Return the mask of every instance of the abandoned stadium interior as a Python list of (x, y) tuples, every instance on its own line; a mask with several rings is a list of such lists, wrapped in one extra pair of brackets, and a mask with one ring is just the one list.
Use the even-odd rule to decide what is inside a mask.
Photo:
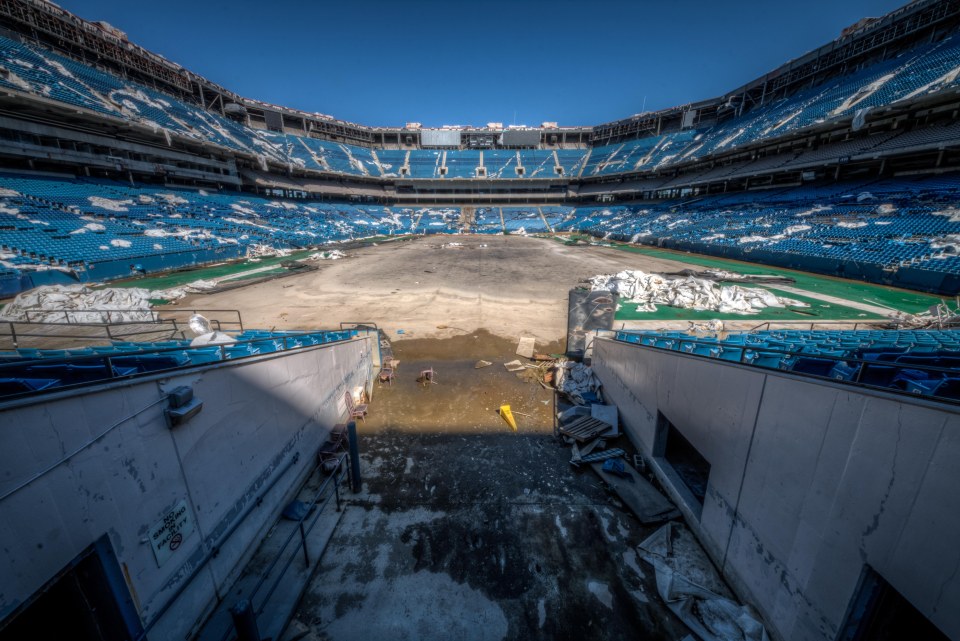
[(594, 126), (373, 127), (243, 97), (131, 42), (117, 28), (83, 19), (45, 0), (0, 0), (0, 498), (0, 639), (511, 639), (960, 640), (960, 128), (960, 1), (916, 0), (882, 17), (865, 19), (833, 40), (724, 95)]

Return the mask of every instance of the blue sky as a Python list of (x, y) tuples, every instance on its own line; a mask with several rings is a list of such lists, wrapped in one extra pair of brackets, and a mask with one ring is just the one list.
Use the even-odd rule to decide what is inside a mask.
[(862, 17), (882, 15), (903, 4), (900, 0), (713, 0), (549, 0), (485, 0), (481, 2), (426, 0), (255, 1), (245, 0), (166, 0), (162, 2), (119, 0), (57, 0), (60, 5), (88, 20), (104, 20), (128, 33), (130, 39), (244, 96), (374, 126), (397, 126), (414, 120), (430, 127), (446, 124), (481, 125), (491, 121), (532, 125), (554, 120), (565, 126), (590, 125), (626, 117), (640, 111), (670, 107), (723, 94), (836, 37), (840, 30)]

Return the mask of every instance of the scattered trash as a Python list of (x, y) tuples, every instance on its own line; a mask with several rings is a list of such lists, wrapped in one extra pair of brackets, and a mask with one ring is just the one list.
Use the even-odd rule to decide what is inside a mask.
[(602, 471), (609, 473), (624, 479), (631, 483), (634, 482), (634, 477), (630, 473), (626, 471), (626, 467), (622, 459), (618, 458), (612, 458), (605, 460), (602, 466)]
[(724, 324), (721, 320), (716, 319), (708, 321), (700, 322), (690, 321), (687, 331), (689, 333), (716, 333), (723, 332), (724, 328)]
[(309, 514), (311, 510), (311, 506), (304, 502), (298, 500), (294, 500), (286, 506), (282, 512), (282, 517), (285, 519), (295, 521), (300, 521)]
[(599, 390), (600, 384), (594, 375), (591, 368), (581, 363), (575, 363), (571, 361), (558, 362), (555, 371), (555, 388), (568, 396), (578, 404), (585, 404), (587, 396)]
[(562, 434), (573, 438), (579, 442), (584, 442), (605, 434), (613, 430), (613, 426), (590, 416), (584, 416), (567, 425), (561, 425), (558, 431)]
[(247, 257), (252, 259), (266, 257), (280, 256), (282, 257), (289, 256), (291, 252), (289, 249), (281, 248), (276, 248), (270, 245), (264, 244), (252, 244), (247, 247), (246, 254)]
[(518, 360), (514, 360), (503, 364), (507, 371), (512, 372), (520, 371), (526, 368), (522, 362)]
[(492, 365), (492, 362), (484, 360), (480, 360), (475, 363), (474, 368), (474, 369), (478, 369), (488, 367)]
[(516, 350), (516, 354), (533, 360), (535, 344), (535, 338), (531, 337), (521, 337), (519, 340), (518, 346)]
[(606, 451), (582, 457), (583, 462), (589, 462), (594, 471), (619, 497), (622, 501), (636, 516), (640, 522), (646, 525), (670, 520), (681, 516), (675, 506), (648, 481), (637, 473), (627, 462), (620, 460), (614, 471), (605, 470), (607, 464), (598, 462), (604, 458), (620, 458), (618, 457), (602, 457), (608, 452), (617, 450)]
[(728, 596), (729, 591), (717, 575), (708, 557), (688, 530), (669, 522), (637, 546), (640, 557), (654, 568), (658, 593), (668, 607), (703, 641), (769, 641), (768, 636), (762, 623), (750, 608), (738, 604)]
[(405, 334), (405, 330), (401, 329), (396, 330), (396, 332), (398, 335), (402, 335)]
[[(931, 307), (926, 311), (914, 314), (896, 311), (888, 317), (891, 322), (891, 326), (896, 329), (941, 329), (960, 326), (960, 296), (954, 302), (955, 306), (952, 310), (946, 300)], [(875, 301), (865, 301), (873, 303)]]
[(619, 435), (618, 426), (618, 411), (615, 405), (592, 404), (590, 407), (590, 413), (591, 417), (608, 424), (612, 427), (609, 436), (615, 436)]
[(604, 461), (608, 459), (616, 458), (625, 456), (626, 452), (619, 448), (611, 448), (611, 449), (585, 455), (581, 454), (581, 458), (582, 462), (589, 463)]

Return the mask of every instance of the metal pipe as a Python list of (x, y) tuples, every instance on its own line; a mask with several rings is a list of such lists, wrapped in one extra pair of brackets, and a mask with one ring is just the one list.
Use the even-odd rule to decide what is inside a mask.
[(355, 421), (349, 421), (347, 428), (350, 462), (351, 484), (354, 493), (360, 492), (362, 488), (362, 481), (359, 466), (359, 447)]

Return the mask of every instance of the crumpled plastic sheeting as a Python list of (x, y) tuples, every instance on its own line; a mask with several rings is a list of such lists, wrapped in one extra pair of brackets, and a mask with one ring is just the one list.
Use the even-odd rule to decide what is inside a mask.
[(638, 551), (642, 559), (654, 567), (658, 593), (668, 607), (703, 641), (770, 641), (765, 629), (749, 607), (740, 605), (718, 592), (728, 592), (708, 559), (689, 531), (674, 524), (667, 524), (638, 545)]
[(782, 308), (786, 306), (809, 307), (801, 301), (780, 297), (764, 289), (740, 287), (736, 285), (722, 286), (712, 281), (692, 276), (677, 278), (628, 270), (612, 275), (599, 275), (590, 279), (591, 289), (615, 292), (620, 296), (621, 302), (638, 303), (638, 311), (655, 312), (658, 304), (688, 309), (750, 315), (769, 307)]
[(74, 323), (149, 322), (156, 319), (150, 308), (150, 300), (179, 300), (188, 294), (208, 291), (216, 286), (216, 280), (198, 280), (182, 286), (163, 290), (150, 291), (144, 288), (91, 288), (84, 285), (56, 285), (39, 287), (20, 294), (0, 312), (0, 320), (20, 322)]
[(144, 288), (120, 288), (92, 289), (82, 285), (55, 285), (36, 288), (20, 294), (0, 312), (0, 320), (60, 323), (68, 322), (81, 323), (133, 322), (154, 320), (148, 300), (154, 295)]
[(555, 379), (555, 386), (557, 390), (568, 395), (572, 399), (579, 404), (584, 404), (582, 394), (586, 393), (595, 392), (599, 389), (601, 384), (594, 374), (591, 368), (581, 363), (575, 363), (571, 361), (565, 361), (557, 364)]

